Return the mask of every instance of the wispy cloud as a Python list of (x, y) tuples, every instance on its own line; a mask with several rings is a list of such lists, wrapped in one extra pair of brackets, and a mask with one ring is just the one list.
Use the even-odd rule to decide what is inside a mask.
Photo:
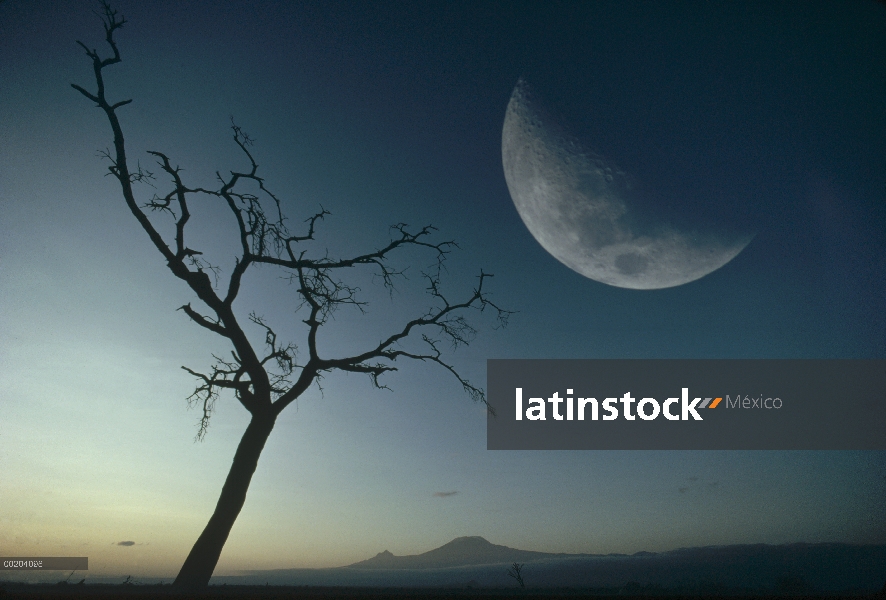
[(135, 545), (135, 542), (133, 541), (122, 541), (117, 543), (118, 546), (131, 546)]
[(442, 498), (452, 496), (458, 494), (458, 491), (451, 491), (447, 492), (436, 492), (432, 495), (435, 497)]
[(681, 494), (685, 494), (690, 491), (692, 494), (707, 493), (713, 493), (718, 489), (719, 481), (704, 481), (697, 477), (688, 477), (687, 479), (690, 483), (677, 488), (677, 491)]

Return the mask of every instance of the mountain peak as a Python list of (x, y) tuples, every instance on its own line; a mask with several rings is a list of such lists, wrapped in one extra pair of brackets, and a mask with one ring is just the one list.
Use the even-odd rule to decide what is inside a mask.
[(396, 556), (386, 550), (372, 558), (349, 566), (359, 568), (398, 569), (443, 568), (472, 565), (499, 564), (510, 564), (514, 562), (523, 562), (558, 556), (554, 554), (519, 550), (494, 544), (480, 536), (463, 536), (454, 539), (440, 547), (418, 555)]
[(455, 538), (446, 545), (455, 544), (464, 544), (469, 543), (479, 545), (492, 545), (489, 541), (484, 538), (480, 536), (464, 536)]

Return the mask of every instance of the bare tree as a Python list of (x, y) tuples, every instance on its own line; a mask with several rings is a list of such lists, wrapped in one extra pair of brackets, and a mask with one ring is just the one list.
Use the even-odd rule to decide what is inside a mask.
[(522, 572), (523, 564), (519, 564), (515, 562), (507, 571), (507, 574), (517, 581), (517, 582), (521, 588), (525, 588), (525, 584), (522, 576)]
[[(442, 356), (441, 345), (448, 342), (453, 348), (470, 342), (476, 331), (465, 316), (469, 310), (491, 310), (499, 325), (506, 325), (510, 313), (491, 302), (483, 287), (490, 275), (481, 271), (475, 288), (463, 302), (451, 302), (440, 289), (441, 267), (456, 243), (430, 241), (435, 228), (429, 225), (413, 232), (403, 223), (391, 227), (391, 239), (379, 249), (349, 258), (330, 258), (326, 251), (315, 257), (309, 250), (319, 221), (329, 214), (324, 208), (306, 220), (301, 234), (289, 231), (279, 198), (266, 187), (250, 148), (254, 140), (232, 122), (233, 139), (249, 163), (248, 169), (225, 176), (217, 172), (218, 188), (189, 187), (182, 179), (181, 171), (164, 152), (150, 151), (172, 188), (140, 205), (132, 189), (135, 183), (154, 185), (155, 173), (128, 164), (123, 133), (116, 111), (132, 100), (110, 102), (106, 96), (104, 69), (121, 61), (114, 34), (126, 24), (125, 19), (104, 0), (100, 13), (111, 55), (106, 58), (78, 41), (91, 60), (97, 89), (92, 92), (72, 83), (72, 87), (97, 105), (104, 113), (112, 129), (114, 150), (100, 153), (110, 162), (109, 171), (119, 182), (125, 202), (174, 275), (187, 284), (203, 304), (203, 309), (186, 304), (180, 308), (193, 322), (231, 342), (230, 357), (214, 356), (215, 364), (205, 373), (182, 367), (199, 381), (188, 402), (203, 409), (196, 439), (204, 438), (220, 390), (230, 390), (251, 415), (211, 518), (191, 550), (173, 584), (182, 587), (207, 586), (232, 527), (244, 503), (250, 481), (263, 448), (279, 414), (328, 372), (339, 370), (367, 375), (376, 387), (382, 388), (379, 377), (395, 369), (398, 360), (407, 359), (435, 363), (450, 372), (474, 400), (486, 404), (485, 392), (465, 379)], [(366, 303), (358, 298), (358, 288), (341, 280), (341, 274), (360, 267), (371, 269), (389, 291), (404, 272), (391, 266), (388, 258), (411, 247), (431, 253), (433, 265), (421, 273), (427, 283), (431, 307), (373, 346), (349, 356), (329, 357), (318, 352), (318, 335), (338, 307), (350, 306), (362, 311)], [(262, 334), (263, 346), (252, 344), (233, 308), (246, 272), (252, 265), (268, 265), (282, 269), (293, 283), (306, 332), (306, 357), (300, 361), (294, 344), (283, 344), (265, 319), (253, 312), (247, 315), (252, 329)], [(220, 271), (185, 241), (191, 225), (189, 203), (195, 196), (221, 203), (239, 228), (237, 258), (224, 286), (219, 284)], [(165, 217), (173, 224), (168, 243), (154, 222)]]

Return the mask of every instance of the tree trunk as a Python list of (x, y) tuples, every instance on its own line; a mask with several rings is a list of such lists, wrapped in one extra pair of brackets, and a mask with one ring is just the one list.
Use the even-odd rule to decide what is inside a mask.
[(232, 527), (244, 504), (248, 488), (262, 450), (274, 426), (276, 415), (270, 410), (255, 413), (239, 444), (215, 510), (207, 525), (191, 550), (173, 584), (177, 587), (191, 589), (207, 586), (215, 568)]

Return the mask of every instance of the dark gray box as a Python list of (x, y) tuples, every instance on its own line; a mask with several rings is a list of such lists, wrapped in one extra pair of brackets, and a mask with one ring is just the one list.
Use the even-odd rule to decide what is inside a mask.
[(0, 557), (0, 570), (88, 570), (88, 557)]
[[(487, 448), (491, 450), (616, 449), (668, 450), (672, 449), (783, 450), (857, 450), (886, 449), (886, 360), (776, 359), (619, 359), (571, 360), (491, 359), (487, 361), (487, 399), (498, 415), (487, 419)], [(652, 398), (659, 406), (659, 414), (653, 419), (636, 418), (638, 400)], [(530, 398), (544, 399), (546, 420), (530, 420), (526, 413)], [(598, 421), (590, 418), (592, 403), (585, 403), (585, 421), (578, 420), (578, 398), (595, 398), (598, 404)], [(602, 403), (607, 398), (616, 398), (617, 419), (605, 421)], [(683, 420), (683, 388), (687, 388), (690, 404), (697, 397), (701, 399)], [(566, 420), (566, 401), (551, 403), (555, 393), (561, 398), (573, 398), (573, 420)], [(680, 416), (675, 421), (664, 416), (664, 404), (670, 398), (679, 399), (668, 406), (670, 414)], [(517, 388), (522, 389), (522, 420), (517, 420)], [(646, 417), (656, 412), (652, 402), (644, 403)], [(623, 414), (627, 406), (635, 418), (629, 421)], [(552, 415), (555, 406), (559, 408), (561, 421)], [(634, 401), (623, 402), (626, 392)], [(538, 403), (533, 414), (539, 416)]]

